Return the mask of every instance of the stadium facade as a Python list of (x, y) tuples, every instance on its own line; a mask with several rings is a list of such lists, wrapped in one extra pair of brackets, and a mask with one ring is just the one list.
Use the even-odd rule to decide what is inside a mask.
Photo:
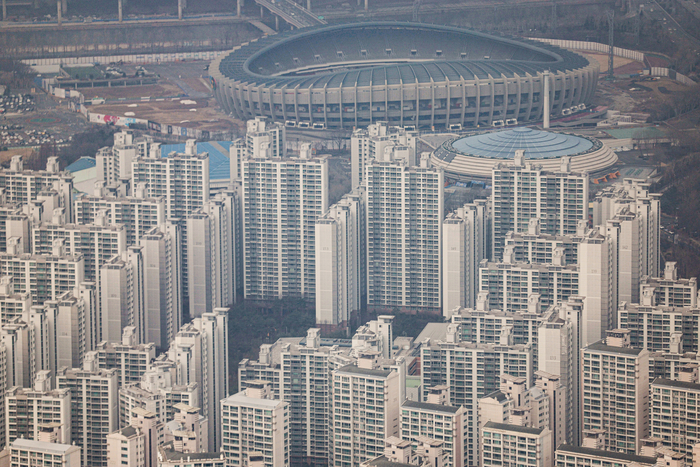
[(547, 44), (523, 39), (493, 35), (446, 26), (395, 22), (368, 22), (317, 27), (267, 36), (241, 46), (213, 61), (210, 72), (218, 102), (225, 111), (245, 120), (261, 116), (302, 128), (344, 128), (363, 127), (377, 121), (386, 121), (393, 125), (424, 128), (476, 128), (483, 125), (533, 122), (543, 120), (543, 73), (549, 69), (550, 108), (553, 116), (588, 102), (594, 94), (600, 65), (576, 53)]

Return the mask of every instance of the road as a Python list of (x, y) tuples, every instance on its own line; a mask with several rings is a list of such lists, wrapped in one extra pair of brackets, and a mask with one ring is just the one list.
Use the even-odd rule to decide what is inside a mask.
[(301, 28), (325, 24), (327, 22), (290, 0), (255, 0), (256, 4), (268, 9), (268, 10), (277, 15), (288, 23), (297, 28)]
[(642, 12), (643, 16), (650, 20), (660, 22), (670, 37), (672, 41), (680, 40), (682, 39), (688, 41), (691, 45), (696, 53), (696, 54), (700, 52), (700, 41), (685, 31), (670, 14), (666, 11), (654, 0), (644, 0), (641, 4)]

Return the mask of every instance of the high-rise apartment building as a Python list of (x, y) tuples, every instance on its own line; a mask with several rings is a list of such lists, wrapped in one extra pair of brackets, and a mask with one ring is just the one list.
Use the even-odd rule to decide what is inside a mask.
[[(562, 253), (566, 264), (576, 264), (578, 260), (578, 243), (572, 235), (553, 235), (542, 233), (540, 226), (540, 219), (532, 217), (528, 223), (527, 231), (521, 232), (507, 232), (504, 242), (505, 247), (512, 247), (512, 256), (514, 261), (535, 264), (551, 264), (555, 256)], [(577, 236), (586, 227), (587, 221), (579, 220), (577, 231)]]
[(45, 254), (17, 253), (14, 247), (14, 237), (9, 242), (8, 253), (0, 254), (0, 276), (11, 277), (14, 288), (14, 293), (30, 293), (34, 304), (42, 304), (48, 300), (56, 300), (67, 292), (71, 292), (80, 286), (78, 285), (85, 281), (85, 263), (84, 256), (79, 253), (67, 253), (62, 240), (56, 240), (52, 248)]
[[(478, 399), (500, 388), (500, 379), (502, 374), (525, 378), (526, 381), (533, 381), (533, 357), (530, 345), (517, 344), (509, 345), (485, 344), (476, 344), (461, 341), (462, 332), (459, 325), (449, 324), (447, 330), (447, 334), (444, 340), (431, 340), (421, 343), (421, 400), (427, 400), (427, 391), (431, 388), (444, 385), (448, 387), (450, 405), (457, 406), (464, 405), (467, 410), (465, 416), (469, 420), (476, 420)], [(465, 463), (470, 466), (478, 462), (478, 449), (477, 445), (478, 427), (474, 425), (468, 425), (465, 434)]]
[(554, 467), (553, 457), (552, 434), (548, 428), (535, 428), (488, 421), (482, 429), (482, 451), (481, 466), (521, 467)]
[(69, 444), (71, 443), (71, 395), (69, 389), (51, 389), (49, 372), (45, 371), (37, 375), (32, 389), (24, 389), (16, 386), (9, 388), (5, 394), (5, 417), (4, 421), (6, 438), (5, 442), (8, 447), (15, 440), (20, 438)]
[(552, 235), (576, 235), (578, 220), (588, 220), (588, 192), (589, 178), (587, 174), (571, 172), (569, 157), (562, 158), (561, 170), (557, 172), (545, 172), (535, 163), (525, 161), (525, 150), (516, 150), (513, 164), (502, 163), (495, 166), (492, 172), (492, 214), (493, 218), (492, 243), (492, 258), (497, 259), (501, 257), (505, 243), (505, 236), (510, 232), (527, 232), (530, 219), (535, 218), (539, 219), (541, 232)]
[(221, 400), (221, 408), (222, 452), (226, 456), (228, 466), (243, 467), (249, 465), (248, 460), (250, 454), (259, 453), (262, 457), (261, 467), (286, 467), (290, 466), (289, 453), (289, 415), (287, 402), (272, 398), (269, 383), (261, 381), (256, 382), (250, 381), (245, 390)]
[(640, 283), (640, 300), (644, 299), (644, 292), (646, 288), (653, 288), (653, 299), (652, 304), (656, 306), (678, 307), (676, 308), (688, 307), (695, 308), (698, 304), (698, 297), (697, 280), (694, 276), (688, 279), (678, 277), (678, 271), (675, 262), (666, 261), (662, 277), (656, 277), (642, 276)]
[(184, 385), (194, 382), (198, 383), (200, 400), (188, 403), (202, 408), (202, 415), (208, 419), (208, 451), (215, 451), (217, 446), (221, 446), (221, 415), (218, 409), (218, 404), (228, 393), (229, 382), (228, 367), (229, 350), (228, 337), (228, 308), (215, 308), (212, 312), (206, 313), (183, 326), (177, 334), (168, 351), (169, 360), (174, 362), (177, 369), (175, 384)]
[(100, 213), (106, 216), (107, 223), (112, 225), (123, 224), (126, 229), (126, 237), (127, 245), (138, 245), (141, 238), (151, 229), (164, 224), (165, 220), (165, 201), (164, 197), (154, 198), (145, 198), (146, 188), (144, 184), (134, 188), (134, 196), (128, 197), (115, 197), (108, 194), (102, 182), (97, 182), (93, 195), (82, 193), (75, 198), (75, 215), (76, 223), (84, 225), (92, 224)]
[(56, 385), (60, 389), (70, 389), (71, 401), (71, 441), (81, 447), (82, 465), (87, 465), (101, 467), (111, 467), (107, 461), (107, 435), (118, 428), (118, 387), (116, 370), (100, 370), (90, 367), (89, 363), (84, 365), (84, 369), (71, 369), (63, 368), (57, 371)]
[(416, 166), (417, 131), (407, 131), (404, 127), (389, 126), (387, 122), (377, 122), (370, 125), (366, 129), (362, 128), (354, 130), (351, 139), (351, 153), (352, 189), (362, 185), (367, 175), (366, 168), (375, 160), (384, 160), (386, 155), (391, 154), (392, 159), (404, 159), (408, 166)]
[(383, 454), (385, 439), (391, 436), (400, 436), (400, 406), (401, 402), (399, 397), (400, 377), (398, 372), (380, 369), (361, 363), (361, 366), (353, 364), (342, 367), (332, 372), (331, 406), (331, 414), (329, 422), (329, 466), (338, 467), (349, 467)]
[(101, 294), (100, 321), (100, 340), (110, 342), (121, 342), (123, 329), (127, 327), (133, 327), (133, 338), (136, 343), (143, 343), (146, 337), (144, 267), (142, 247), (130, 246), (126, 252), (108, 259), (100, 268), (100, 290)]
[(145, 459), (145, 446), (146, 442), (145, 435), (139, 428), (130, 425), (106, 435), (107, 445), (107, 464), (111, 466), (140, 467), (153, 466), (153, 464), (146, 464)]
[(692, 459), (694, 446), (700, 442), (700, 384), (698, 380), (698, 367), (696, 366), (681, 373), (681, 380), (676, 381), (658, 378), (651, 383), (650, 392), (650, 434), (652, 438), (660, 439), (662, 444), (668, 448), (685, 455), (686, 460)]
[(539, 300), (543, 308), (567, 300), (569, 296), (578, 294), (579, 273), (577, 265), (565, 265), (563, 256), (559, 256), (560, 262), (555, 262), (551, 264), (539, 264), (517, 263), (511, 261), (512, 256), (504, 253), (503, 262), (497, 263), (486, 260), (481, 261), (479, 272), (480, 276), (479, 288), (481, 292), (487, 292), (490, 308), (511, 312), (528, 309), (528, 301), (533, 294), (539, 294)]
[(181, 230), (179, 225), (167, 222), (146, 232), (139, 242), (143, 257), (145, 298), (144, 302), (145, 328), (145, 334), (144, 341), (155, 344), (159, 349), (165, 349), (172, 341), (183, 320), (182, 272)]
[(487, 200), (477, 200), (473, 203), (467, 204), (448, 214), (443, 222), (442, 230), (443, 240), (443, 266), (442, 274), (443, 280), (442, 301), (443, 315), (448, 318), (457, 307), (475, 307), (477, 298), (479, 274), (479, 264), (490, 255), (491, 220)]
[(442, 222), (444, 214), (444, 174), (442, 170), (428, 167), (427, 154), (421, 157), (421, 167), (411, 167), (406, 162), (389, 159), (375, 160), (366, 167), (367, 259), (367, 302), (370, 307), (383, 308), (402, 307), (416, 310), (425, 309), (441, 310), (442, 273)]
[(140, 382), (143, 375), (150, 367), (156, 356), (156, 348), (153, 343), (141, 344), (136, 341), (135, 330), (132, 326), (126, 326), (123, 331), (121, 341), (117, 342), (100, 342), (95, 349), (87, 354), (85, 358), (94, 362), (96, 368), (106, 370), (117, 369), (118, 384), (120, 388)]
[(82, 467), (81, 458), (81, 448), (77, 446), (68, 444), (63, 444), (25, 439), (17, 439), (8, 447), (11, 467), (45, 467), (58, 465), (62, 467)]
[(630, 348), (629, 331), (621, 330), (608, 331), (606, 339), (589, 345), (581, 350), (581, 414), (582, 431), (601, 430), (604, 438), (604, 445), (608, 449), (629, 454), (637, 454), (641, 447), (641, 439), (649, 436), (649, 356), (647, 350)]
[(649, 193), (650, 183), (641, 180), (625, 179), (622, 184), (616, 184), (598, 192), (592, 205), (592, 217), (593, 225), (603, 225), (608, 221), (612, 221), (619, 226), (618, 257), (618, 300), (639, 304), (640, 282), (643, 276), (660, 277), (660, 194)]
[(4, 188), (4, 202), (25, 204), (42, 199), (42, 193), (53, 192), (54, 196), (50, 197), (56, 201), (55, 206), (48, 202), (44, 209), (50, 214), (54, 208), (61, 207), (65, 209), (66, 218), (70, 222), (73, 218), (72, 192), (73, 188), (73, 176), (68, 172), (59, 171), (58, 157), (48, 157), (45, 171), (24, 170), (22, 156), (14, 155), (11, 160), (9, 169), (0, 170), (0, 190)]
[(33, 296), (28, 292), (15, 293), (14, 284), (14, 276), (0, 276), (0, 324), (6, 324), (13, 319), (17, 317), (24, 317), (28, 316), (33, 303)]
[(316, 325), (332, 328), (347, 326), (350, 318), (359, 312), (366, 294), (365, 261), (364, 237), (365, 233), (365, 202), (362, 188), (358, 188), (346, 195), (317, 220), (315, 229), (316, 293)]
[(66, 224), (64, 215), (62, 211), (56, 211), (51, 222), (38, 225), (32, 229), (32, 252), (37, 255), (51, 255), (53, 250), (56, 246), (56, 240), (63, 240), (66, 255), (83, 255), (85, 272), (84, 280), (97, 283), (99, 279), (99, 269), (109, 259), (126, 251), (126, 228), (122, 225), (107, 225), (106, 216), (98, 213), (94, 224), (86, 225)]
[(315, 247), (315, 222), (328, 210), (328, 164), (326, 158), (311, 158), (309, 145), (304, 145), (298, 158), (279, 158), (274, 156), (274, 152), (264, 143), (259, 155), (249, 157), (242, 161), (243, 218), (244, 283), (246, 299), (260, 300), (297, 297), (315, 301), (316, 286)]
[(145, 184), (145, 197), (152, 198), (165, 198), (166, 217), (170, 220), (181, 219), (203, 206), (209, 199), (210, 192), (209, 167), (209, 158), (207, 153), (197, 154), (194, 140), (188, 140), (185, 154), (172, 153), (165, 157), (161, 157), (159, 145), (154, 144), (147, 155), (136, 157), (132, 163), (132, 186), (137, 187), (141, 184)]
[(148, 136), (138, 137), (135, 138), (131, 131), (125, 130), (114, 134), (114, 143), (112, 147), (101, 148), (96, 155), (96, 161), (98, 180), (106, 185), (112, 185), (131, 178), (132, 172), (132, 162), (137, 157), (147, 155), (152, 144), (152, 140)]
[(226, 193), (220, 193), (206, 203), (201, 208), (187, 216), (185, 223), (187, 247), (187, 281), (189, 301), (189, 313), (191, 317), (197, 317), (216, 308), (228, 306), (236, 302), (236, 293), (241, 284), (237, 283), (236, 249), (239, 240), (236, 236), (236, 218), (239, 212), (240, 206), (238, 195), (234, 190)]

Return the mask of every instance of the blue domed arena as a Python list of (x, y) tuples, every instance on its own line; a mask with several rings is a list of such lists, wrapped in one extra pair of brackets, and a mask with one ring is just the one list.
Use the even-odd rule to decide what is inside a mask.
[(531, 160), (545, 171), (559, 171), (564, 157), (569, 157), (571, 171), (577, 172), (598, 173), (610, 168), (617, 162), (616, 153), (596, 139), (567, 133), (538, 130), (524, 127), (505, 130), (477, 133), (448, 140), (432, 153), (431, 164), (444, 169), (447, 177), (459, 180), (465, 180), (490, 178), (492, 168), (497, 164), (514, 158), (515, 150), (524, 150), (526, 159)]

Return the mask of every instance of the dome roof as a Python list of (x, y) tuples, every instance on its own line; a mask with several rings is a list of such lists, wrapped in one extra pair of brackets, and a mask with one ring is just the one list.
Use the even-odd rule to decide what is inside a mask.
[(534, 130), (530, 128), (521, 127), (513, 129), (475, 135), (456, 140), (451, 143), (453, 149), (461, 153), (473, 155), (481, 157), (503, 159), (513, 159), (516, 150), (521, 149), (525, 150), (525, 158), (530, 159), (556, 158), (564, 156), (573, 156), (590, 150), (595, 144), (588, 139), (573, 135)]

